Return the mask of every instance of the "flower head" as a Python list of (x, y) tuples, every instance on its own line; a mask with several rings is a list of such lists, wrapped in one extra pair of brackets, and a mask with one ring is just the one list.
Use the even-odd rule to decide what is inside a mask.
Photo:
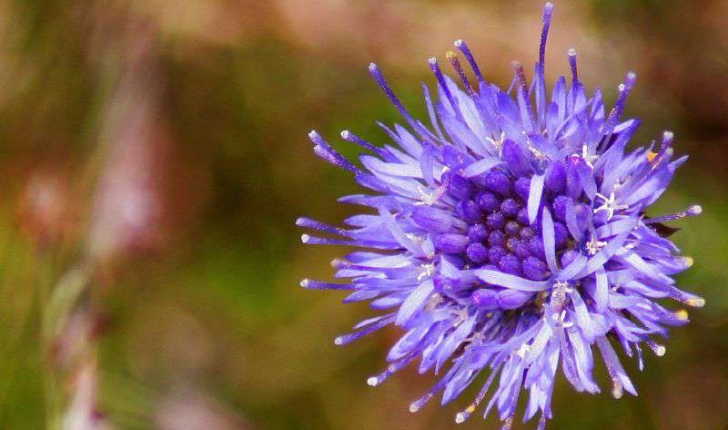
[(661, 356), (666, 349), (652, 339), (666, 336), (668, 327), (687, 323), (687, 312), (668, 310), (659, 302), (668, 298), (690, 306), (703, 306), (703, 299), (677, 289), (671, 276), (690, 267), (692, 259), (679, 256), (677, 247), (665, 237), (674, 231), (661, 223), (700, 213), (699, 205), (669, 216), (647, 218), (646, 209), (662, 195), (676, 170), (688, 157), (673, 159), (672, 134), (665, 132), (660, 145), (627, 152), (625, 148), (640, 122), (621, 119), (627, 97), (636, 82), (634, 73), (627, 74), (614, 107), (607, 112), (599, 89), (589, 96), (577, 75), (576, 53), (570, 49), (571, 83), (560, 77), (548, 98), (544, 78), (545, 47), (553, 5), (546, 4), (538, 62), (533, 83), (528, 85), (522, 65), (513, 63), (514, 81), (508, 92), (486, 81), (465, 42), (454, 42), (475, 74), (477, 85), (471, 85), (455, 53), (447, 56), (463, 87), (444, 75), (435, 59), (428, 60), (437, 82), (438, 101), (434, 102), (425, 86), (425, 98), (431, 121), (430, 128), (411, 116), (395, 95), (374, 63), (369, 71), (410, 126), (383, 127), (396, 145), (376, 146), (345, 130), (341, 137), (372, 152), (360, 157), (362, 168), (344, 158), (315, 131), (309, 134), (317, 155), (353, 173), (358, 183), (375, 193), (346, 196), (340, 201), (372, 208), (371, 212), (346, 219), (347, 228), (337, 228), (303, 217), (297, 225), (325, 233), (326, 237), (303, 235), (304, 243), (349, 245), (362, 248), (333, 263), (338, 277), (350, 280), (342, 285), (305, 279), (301, 286), (313, 289), (353, 290), (344, 302), (367, 301), (382, 314), (357, 324), (353, 333), (338, 337), (335, 344), (345, 344), (389, 325), (399, 326), (405, 333), (389, 352), (387, 370), (367, 380), (373, 387), (416, 360), (421, 372), (433, 370), (441, 377), (430, 391), (410, 405), (413, 413), (438, 394), (447, 404), (473, 383), (483, 387), (472, 403), (456, 416), (456, 423), (466, 420), (483, 402), (486, 415), (495, 408), (506, 429), (513, 422), (520, 393), (527, 391), (526, 421), (540, 413), (540, 429), (553, 414), (550, 407), (555, 378), (561, 372), (577, 391), (600, 392), (593, 375), (596, 360), (604, 361), (615, 397), (636, 391), (615, 350), (621, 348), (628, 357), (636, 356), (642, 369), (642, 350), (645, 345)]

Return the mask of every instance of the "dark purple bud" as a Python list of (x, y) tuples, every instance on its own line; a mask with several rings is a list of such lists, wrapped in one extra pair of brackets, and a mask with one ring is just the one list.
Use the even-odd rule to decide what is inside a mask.
[(479, 307), (490, 310), (498, 308), (497, 295), (496, 290), (490, 289), (478, 289), (472, 293), (471, 298), (474, 304)]
[(485, 177), (485, 187), (490, 190), (504, 196), (510, 195), (511, 189), (511, 178), (507, 174), (500, 170), (494, 169), (488, 172)]
[(516, 237), (508, 237), (506, 241), (506, 248), (508, 251), (513, 253), (514, 249), (521, 243), (521, 240)]
[(552, 207), (553, 207), (553, 212), (555, 220), (562, 222), (566, 222), (566, 213), (568, 205), (572, 198), (564, 195), (560, 195), (554, 199)]
[(448, 213), (428, 206), (416, 206), (412, 214), (412, 219), (417, 225), (426, 230), (438, 233), (443, 233), (448, 232), (452, 228), (453, 222), (452, 218)]
[(490, 192), (481, 192), (476, 196), (476, 201), (481, 210), (488, 212), (492, 212), (498, 209), (500, 205), (500, 198), (494, 194)]
[(512, 198), (508, 198), (503, 201), (500, 206), (500, 210), (503, 215), (507, 217), (514, 218), (518, 215), (519, 211), (524, 208), (524, 205), (519, 201)]
[(507, 222), (506, 223), (504, 229), (505, 233), (509, 235), (517, 235), (521, 229), (521, 225), (517, 222), (512, 220)]
[(502, 258), (508, 254), (506, 250), (504, 248), (500, 247), (492, 247), (488, 249), (488, 258), (491, 263), (495, 265), (499, 263)]
[(517, 242), (517, 244), (513, 246), (513, 253), (520, 258), (525, 258), (531, 255), (530, 250), (529, 250), (527, 241), (521, 240)]
[(541, 259), (545, 259), (545, 255), (543, 242), (540, 237), (532, 237), (528, 242), (528, 248), (532, 255), (536, 257)]
[(518, 213), (516, 219), (521, 225), (528, 226), (530, 225), (530, 222), (528, 214), (527, 208), (522, 208)]
[(440, 234), (435, 237), (434, 242), (436, 249), (442, 252), (452, 254), (456, 254), (464, 252), (469, 242), (468, 237), (460, 234)]
[(575, 260), (579, 254), (577, 251), (573, 250), (567, 250), (569, 251), (565, 251), (561, 257), (560, 261), (562, 267), (566, 267), (567, 266)]
[(486, 221), (486, 225), (489, 229), (496, 230), (503, 228), (505, 224), (505, 217), (501, 213), (497, 212), (493, 212), (487, 216)]
[(524, 227), (520, 229), (519, 233), (519, 237), (523, 239), (530, 239), (536, 236), (536, 233), (534, 229), (530, 227)]
[(475, 188), (473, 184), (467, 179), (461, 176), (456, 174), (452, 174), (449, 178), (447, 184), (447, 188), (448, 194), (460, 200), (468, 199), (475, 193)]
[(521, 177), (515, 181), (515, 191), (517, 195), (521, 197), (525, 201), (527, 201), (530, 189), (530, 182), (531, 182), (530, 178), (525, 177)]
[(552, 164), (547, 172), (544, 185), (545, 191), (552, 195), (557, 195), (561, 194), (565, 191), (566, 183), (566, 167), (562, 162), (557, 162)]
[(502, 157), (506, 162), (511, 171), (516, 176), (522, 176), (529, 173), (529, 161), (523, 153), (523, 152), (517, 143), (507, 138), (503, 144), (502, 149)]
[(502, 272), (514, 275), (520, 275), (522, 270), (521, 263), (520, 259), (516, 256), (512, 254), (508, 254), (502, 257), (498, 263), (498, 266)]
[(549, 275), (548, 267), (546, 263), (538, 258), (532, 257), (528, 257), (524, 260), (522, 269), (524, 276), (528, 279), (535, 281), (540, 281), (546, 279)]
[(488, 251), (482, 243), (477, 242), (468, 244), (466, 251), (466, 254), (469, 259), (475, 263), (480, 264), (485, 263), (488, 259)]
[(569, 237), (569, 232), (565, 225), (558, 223), (554, 223), (554, 228), (555, 246), (557, 250), (563, 249), (567, 246)]
[(464, 220), (469, 223), (475, 223), (481, 219), (481, 212), (479, 208), (476, 203), (472, 200), (464, 200), (458, 203), (456, 210), (459, 216)]
[(480, 223), (475, 223), (468, 228), (468, 236), (471, 242), (482, 242), (487, 239), (488, 235), (488, 231), (485, 225)]
[(505, 243), (505, 237), (504, 233), (498, 230), (490, 231), (488, 238), (488, 243), (490, 247), (504, 247)]
[(515, 309), (519, 308), (527, 303), (533, 297), (533, 293), (510, 289), (506, 289), (497, 293), (497, 302), (499, 307), (503, 309)]
[(566, 189), (569, 196), (573, 199), (577, 199), (581, 195), (582, 189), (578, 173), (578, 163), (580, 159), (579, 157), (571, 157), (567, 165), (566, 185)]

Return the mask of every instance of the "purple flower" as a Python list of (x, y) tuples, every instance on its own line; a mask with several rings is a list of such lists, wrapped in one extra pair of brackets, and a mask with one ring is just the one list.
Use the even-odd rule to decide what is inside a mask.
[(544, 79), (545, 46), (553, 7), (547, 3), (534, 81), (528, 85), (522, 65), (514, 63), (514, 81), (507, 92), (486, 81), (468, 47), (461, 41), (454, 42), (475, 74), (477, 85), (471, 85), (455, 53), (447, 56), (463, 87), (444, 76), (435, 58), (428, 60), (437, 82), (438, 101), (434, 103), (426, 86), (424, 95), (431, 123), (429, 128), (408, 113), (374, 63), (369, 71), (410, 126), (383, 127), (395, 144), (378, 147), (344, 130), (341, 137), (372, 152), (360, 157), (362, 168), (344, 158), (315, 131), (310, 134), (316, 155), (353, 173), (358, 183), (374, 193), (346, 196), (340, 201), (372, 209), (344, 221), (348, 228), (337, 228), (303, 217), (297, 225), (320, 231), (324, 236), (303, 235), (303, 243), (345, 245), (363, 248), (335, 261), (336, 277), (350, 280), (342, 285), (305, 279), (301, 286), (312, 289), (352, 290), (345, 302), (368, 301), (380, 314), (357, 325), (353, 333), (338, 337), (335, 344), (345, 344), (392, 324), (405, 332), (388, 353), (386, 371), (367, 380), (373, 387), (416, 360), (420, 372), (434, 371), (440, 378), (433, 388), (409, 406), (413, 413), (438, 394), (447, 404), (472, 384), (483, 387), (472, 403), (454, 418), (462, 423), (484, 402), (485, 415), (495, 408), (506, 429), (512, 425), (520, 395), (525, 389), (528, 397), (524, 421), (540, 413), (539, 429), (552, 417), (551, 400), (556, 375), (561, 372), (577, 391), (600, 392), (593, 375), (597, 360), (603, 362), (611, 380), (613, 397), (637, 393), (618, 356), (617, 348), (643, 365), (642, 350), (645, 345), (660, 357), (666, 349), (652, 339), (667, 336), (667, 327), (687, 324), (687, 311), (665, 309), (659, 300), (668, 298), (690, 306), (703, 306), (704, 299), (677, 289), (672, 277), (692, 264), (667, 237), (674, 231), (661, 223), (700, 213), (699, 205), (672, 215), (650, 218), (645, 210), (663, 194), (675, 171), (688, 157), (673, 159), (672, 134), (665, 131), (660, 145), (625, 151), (640, 121), (621, 119), (627, 97), (635, 84), (635, 74), (628, 73), (612, 110), (606, 111), (599, 89), (589, 97), (578, 77), (575, 51), (568, 51), (572, 74), (570, 84), (561, 76), (548, 99)]

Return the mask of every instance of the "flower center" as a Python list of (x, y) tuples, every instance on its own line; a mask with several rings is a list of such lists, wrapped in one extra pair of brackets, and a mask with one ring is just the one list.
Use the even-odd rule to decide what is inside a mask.
[[(526, 204), (531, 180), (526, 177), (515, 179), (506, 173), (499, 170), (491, 170), (487, 175), (470, 179), (454, 174), (447, 176), (447, 193), (452, 199), (454, 216), (463, 221), (467, 227), (463, 231), (456, 233), (441, 233), (434, 236), (434, 243), (438, 251), (455, 257), (469, 268), (485, 267), (537, 281), (545, 279), (550, 275), (544, 250), (544, 243), (538, 223), (530, 224)], [(563, 223), (556, 221), (554, 225), (555, 244), (557, 255), (566, 250), (569, 244), (568, 230)], [(555, 197), (544, 194), (547, 203), (553, 204)], [(556, 217), (563, 219), (563, 212)]]

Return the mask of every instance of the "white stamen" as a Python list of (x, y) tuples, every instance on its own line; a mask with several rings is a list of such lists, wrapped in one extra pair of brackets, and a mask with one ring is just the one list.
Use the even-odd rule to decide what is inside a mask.
[[(552, 300), (557, 307), (560, 308), (566, 303), (566, 294), (573, 292), (573, 289), (569, 287), (569, 282), (561, 281), (554, 284), (553, 289), (551, 294)], [(555, 313), (553, 317), (556, 322), (558, 319), (558, 317)]]
[(503, 144), (506, 139), (506, 137), (505, 132), (501, 132), (500, 137), (496, 139), (492, 137), (486, 137), (487, 142), (488, 141), (500, 152)]
[(466, 307), (458, 310), (451, 310), (452, 314), (458, 318), (458, 321), (454, 323), (456, 324), (454, 325), (458, 325), (461, 323), (467, 320), (470, 316), (468, 311)]
[(444, 301), (443, 297), (439, 294), (435, 292), (430, 298), (428, 302), (425, 307), (426, 310), (431, 311), (435, 310), (439, 304), (440, 304)]
[(598, 193), (597, 192), (596, 196), (604, 201), (602, 205), (594, 209), (593, 211), (595, 214), (601, 211), (607, 211), (607, 220), (611, 220), (614, 215), (615, 211), (626, 209), (630, 206), (623, 204), (618, 204), (616, 201), (615, 193), (611, 192), (608, 198), (602, 194)]
[(437, 192), (432, 192), (428, 193), (423, 186), (418, 186), (418, 190), (420, 194), (420, 201), (416, 202), (415, 205), (425, 205), (430, 206), (437, 202), (441, 194), (437, 195), (436, 196)]
[(607, 242), (601, 241), (598, 240), (595, 235), (592, 235), (591, 239), (586, 245), (589, 255), (594, 255), (598, 253), (601, 249), (607, 245)]
[(547, 156), (542, 152), (535, 148), (531, 140), (526, 132), (523, 132), (523, 134), (526, 139), (526, 141), (527, 147), (532, 154), (539, 160), (547, 160), (550, 158)]
[(599, 159), (599, 155), (598, 154), (590, 155), (588, 149), (589, 149), (587, 144), (582, 145), (582, 151), (581, 155), (577, 154), (574, 155), (580, 156), (591, 169), (594, 169), (594, 162), (595, 162)]
[(421, 246), (425, 239), (423, 236), (419, 236), (411, 233), (407, 233), (405, 236), (410, 240), (416, 244), (417, 246)]
[(522, 359), (524, 359), (526, 355), (530, 350), (530, 345), (523, 343), (519, 348), (514, 354)]
[(426, 278), (431, 277), (435, 272), (435, 266), (432, 262), (428, 264), (424, 264), (420, 267), (422, 267), (422, 271), (418, 276), (416, 280), (421, 281)]

